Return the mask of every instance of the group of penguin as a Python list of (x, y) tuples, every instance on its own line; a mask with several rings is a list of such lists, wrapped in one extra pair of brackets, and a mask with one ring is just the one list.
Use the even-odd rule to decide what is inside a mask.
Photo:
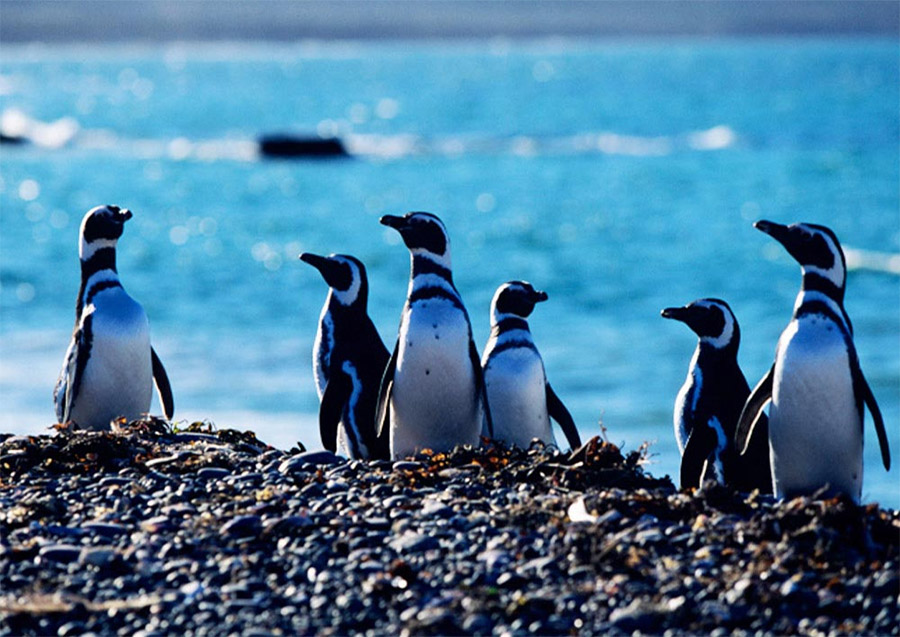
[[(395, 346), (389, 354), (367, 312), (368, 284), (365, 265), (353, 256), (301, 254), (300, 259), (317, 269), (329, 287), (318, 325), (312, 358), (318, 396), (320, 437), (325, 448), (359, 459), (399, 459), (428, 448), (439, 453), (463, 444), (477, 446), (484, 437), (527, 448), (534, 439), (556, 445), (550, 419), (557, 421), (573, 450), (582, 444), (572, 416), (549, 383), (527, 321), (536, 304), (549, 298), (524, 280), (502, 283), (491, 300), (491, 334), (481, 357), (474, 343), (470, 319), (452, 278), (450, 240), (445, 224), (434, 214), (414, 211), (403, 216), (384, 215), (379, 223), (398, 231), (410, 253), (411, 273)], [(746, 492), (755, 489), (782, 497), (813, 493), (825, 487), (860, 501), (862, 480), (863, 404), (872, 413), (886, 469), (891, 463), (882, 416), (858, 363), (850, 321), (843, 307), (846, 265), (839, 241), (827, 227), (810, 224), (781, 225), (760, 220), (755, 226), (778, 240), (802, 266), (803, 281), (791, 321), (779, 340), (774, 364), (752, 393), (736, 361), (741, 329), (726, 302), (704, 298), (681, 308), (666, 308), (661, 315), (686, 323), (700, 338), (687, 377), (675, 403), (675, 434), (682, 456), (681, 487), (695, 487), (709, 478)], [(116, 245), (132, 212), (109, 204), (87, 211), (80, 228), (81, 285), (76, 303), (75, 329), (54, 392), (57, 421), (91, 429), (108, 429), (118, 418), (134, 419), (149, 411), (154, 383), (167, 420), (174, 416), (172, 392), (164, 367), (150, 343), (148, 319), (142, 307), (124, 291), (116, 270)], [(771, 401), (768, 419), (762, 409)]]
[[(846, 279), (846, 262), (839, 240), (828, 227), (806, 223), (784, 225), (762, 220), (753, 225), (779, 242), (801, 266), (802, 282), (789, 323), (777, 343), (774, 364), (751, 392), (736, 359), (741, 337), (739, 325), (726, 301), (710, 298), (663, 310), (662, 317), (684, 322), (698, 335), (698, 344), (689, 366), (688, 376), (676, 399), (674, 414), (675, 435), (682, 457), (680, 476), (682, 488), (695, 487), (709, 478), (746, 492), (755, 489), (784, 498), (816, 493), (843, 494), (859, 502), (862, 488), (864, 404), (872, 414), (885, 469), (890, 470), (890, 454), (882, 414), (861, 369), (854, 343), (852, 325), (843, 305)], [(768, 418), (762, 409), (771, 402)]]
[(491, 335), (481, 358), (474, 342), (470, 319), (452, 277), (450, 243), (445, 224), (433, 213), (415, 212), (402, 216), (385, 215), (379, 222), (399, 232), (412, 257), (410, 281), (394, 350), (390, 355), (367, 314), (368, 285), (365, 267), (358, 259), (344, 255), (317, 256), (306, 252), (299, 257), (319, 270), (329, 287), (314, 345), (313, 364), (320, 399), (319, 426), (324, 447), (357, 458), (402, 458), (421, 450), (448, 451), (459, 444), (478, 445), (482, 436), (526, 447), (536, 438), (548, 444), (556, 444), (549, 418), (557, 420), (573, 449), (582, 444), (572, 417), (547, 380), (542, 360), (530, 333), (527, 317), (548, 296), (523, 280), (501, 284), (491, 303)]

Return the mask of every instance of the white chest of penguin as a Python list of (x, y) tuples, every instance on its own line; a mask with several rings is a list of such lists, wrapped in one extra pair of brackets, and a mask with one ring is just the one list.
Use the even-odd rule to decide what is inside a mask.
[(82, 388), (72, 415), (74, 420), (79, 421), (80, 406), (92, 411), (102, 405), (112, 418), (123, 415), (131, 419), (149, 411), (152, 393), (152, 373), (149, 324), (143, 308), (119, 287), (98, 293), (90, 306), (85, 308), (85, 318), (90, 315), (91, 331), (90, 355), (84, 373)]
[(313, 359), (317, 393), (320, 401), (324, 393), (328, 380), (328, 370), (330, 365), (331, 353), (335, 348), (334, 327), (334, 322), (328, 310), (327, 300), (320, 317), (313, 350), (316, 354)]
[(776, 359), (772, 404), (769, 423), (772, 458), (778, 493), (791, 493), (792, 487), (813, 481), (823, 484), (827, 482), (849, 493), (858, 493), (862, 476), (862, 425), (854, 394), (847, 346), (841, 332), (831, 320), (812, 314), (791, 322), (779, 342)]
[(490, 358), (485, 369), (485, 381), (493, 419), (494, 437), (527, 449), (533, 438), (538, 438), (547, 444), (555, 444), (547, 408), (545, 371), (540, 357), (528, 347), (517, 347), (500, 352)]
[(690, 433), (688, 429), (688, 421), (692, 422), (691, 416), (696, 410), (703, 384), (703, 375), (698, 362), (699, 352), (695, 351), (694, 355), (690, 363), (688, 374), (685, 382), (676, 396), (674, 415), (674, 424), (676, 440), (679, 450), (682, 455)]
[(475, 374), (469, 352), (469, 329), (463, 313), (448, 300), (437, 298), (416, 302), (413, 312), (406, 310), (401, 322), (398, 357), (394, 378), (391, 402), (391, 451), (395, 458), (425, 448), (451, 448), (457, 444), (477, 444), (481, 429), (482, 415), (476, 391)]
[(419, 387), (428, 387), (431, 395), (447, 394), (459, 400), (459, 392), (468, 393), (467, 399), (472, 400), (474, 377), (469, 351), (469, 327), (462, 312), (451, 301), (440, 298), (417, 301), (412, 311), (408, 309), (403, 315), (400, 330), (400, 347), (395, 379), (395, 391), (400, 390), (407, 382)]

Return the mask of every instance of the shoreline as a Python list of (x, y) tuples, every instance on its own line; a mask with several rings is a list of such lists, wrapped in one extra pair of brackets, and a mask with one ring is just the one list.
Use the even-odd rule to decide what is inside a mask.
[(95, 632), (150, 635), (180, 632), (286, 634), (485, 634), (494, 631), (546, 634), (737, 630), (776, 634), (800, 632), (896, 633), (900, 611), (900, 512), (838, 499), (800, 498), (785, 502), (710, 485), (694, 493), (677, 492), (668, 478), (656, 478), (643, 471), (644, 449), (627, 452), (597, 438), (571, 455), (536, 446), (526, 452), (497, 446), (418, 456), (405, 461), (345, 461), (326, 451), (276, 450), (249, 433), (195, 426), (175, 434), (159, 420), (133, 422), (120, 433), (58, 433), (52, 436), (0, 436), (0, 579), (0, 633), (29, 634)]

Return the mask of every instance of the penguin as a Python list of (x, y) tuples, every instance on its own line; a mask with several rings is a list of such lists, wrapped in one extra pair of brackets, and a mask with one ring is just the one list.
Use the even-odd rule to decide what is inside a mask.
[(391, 458), (398, 459), (428, 448), (435, 452), (446, 452), (458, 445), (478, 445), (484, 420), (489, 432), (493, 431), (479, 356), (473, 338), (469, 316), (452, 279), (450, 243), (446, 227), (436, 215), (423, 212), (412, 212), (402, 216), (385, 215), (379, 222), (399, 232), (411, 255), (411, 271), (407, 298), (402, 312), (397, 341), (382, 380), (377, 413), (379, 432), (389, 427)]
[(833, 231), (824, 226), (808, 223), (787, 225), (761, 220), (753, 226), (777, 240), (801, 266), (802, 282), (790, 322), (778, 341), (773, 365), (753, 390), (741, 414), (736, 431), (736, 447), (743, 451), (761, 418), (763, 407), (770, 401), (768, 436), (774, 489), (777, 497), (786, 498), (812, 494), (827, 486), (830, 494), (845, 494), (858, 503), (861, 497), (863, 473), (863, 442), (864, 404), (871, 413), (880, 445), (884, 469), (890, 469), (890, 454), (882, 415), (874, 396), (862, 372), (854, 344), (852, 324), (844, 307), (846, 263), (840, 243)]
[(740, 327), (729, 305), (721, 299), (704, 298), (680, 307), (662, 309), (661, 316), (685, 323), (698, 337), (698, 343), (690, 363), (686, 380), (676, 397), (674, 413), (675, 438), (682, 456), (680, 478), (681, 488), (698, 488), (705, 480), (714, 480), (745, 493), (756, 489), (765, 494), (773, 493), (768, 451), (767, 422), (764, 417), (758, 425), (746, 455), (739, 455), (734, 445), (735, 428), (742, 409), (751, 390), (736, 360), (740, 343)]
[(547, 380), (543, 362), (531, 335), (527, 319), (537, 303), (546, 301), (548, 296), (545, 292), (536, 290), (530, 283), (523, 281), (511, 281), (500, 285), (491, 302), (491, 333), (482, 356), (484, 381), (493, 419), (493, 438), (527, 449), (535, 437), (548, 445), (557, 445), (550, 422), (551, 417), (560, 425), (572, 450), (581, 447), (580, 437), (572, 417)]
[(375, 409), (382, 376), (389, 359), (389, 353), (367, 312), (368, 286), (366, 269), (362, 262), (352, 256), (335, 254), (326, 257), (304, 252), (299, 258), (319, 271), (330, 288), (320, 316), (313, 352), (313, 367), (320, 404), (319, 423), (323, 446), (333, 452), (339, 451), (351, 459), (389, 459), (389, 446), (387, 431), (381, 436), (375, 436)]
[(94, 207), (84, 215), (80, 228), (80, 242), (81, 284), (76, 303), (75, 327), (53, 395), (58, 423), (72, 423), (86, 429), (109, 430), (112, 421), (120, 417), (133, 420), (149, 412), (154, 381), (166, 419), (172, 420), (174, 408), (171, 388), (164, 366), (150, 343), (149, 322), (143, 307), (127, 294), (120, 281), (116, 266), (116, 247), (126, 222), (132, 217), (131, 211), (111, 205)]

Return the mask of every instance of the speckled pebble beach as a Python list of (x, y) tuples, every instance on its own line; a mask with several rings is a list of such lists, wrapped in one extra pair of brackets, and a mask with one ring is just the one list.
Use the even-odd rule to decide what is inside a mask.
[(785, 502), (711, 486), (696, 493), (677, 492), (668, 478), (656, 479), (642, 469), (645, 450), (626, 452), (596, 438), (571, 455), (537, 446), (526, 452), (498, 447), (466, 449), (396, 462), (349, 462), (324, 451), (276, 450), (249, 434), (197, 425), (175, 434), (159, 421), (141, 421), (114, 433), (58, 432), (52, 436), (6, 437), (0, 444), (0, 627), (2, 634), (239, 635), (316, 634), (630, 634), (635, 633), (898, 634), (900, 519), (898, 512), (846, 501), (803, 498)]

